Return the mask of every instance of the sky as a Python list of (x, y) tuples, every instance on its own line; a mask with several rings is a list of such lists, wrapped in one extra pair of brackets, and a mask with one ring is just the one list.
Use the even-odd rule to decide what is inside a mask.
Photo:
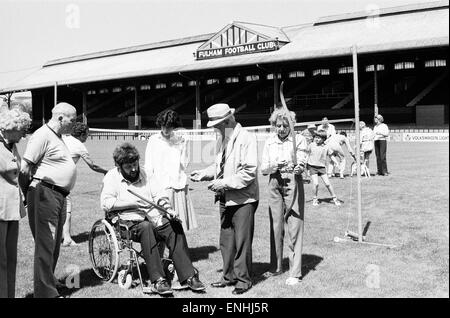
[(264, 0), (95, 0), (0, 0), (0, 87), (9, 86), (39, 68), (49, 60), (112, 49), (144, 44), (202, 34), (217, 32), (232, 21), (243, 21), (281, 27), (312, 22), (320, 17), (337, 14), (362, 11), (373, 12), (380, 8), (405, 5), (414, 3), (435, 2), (431, 0)]

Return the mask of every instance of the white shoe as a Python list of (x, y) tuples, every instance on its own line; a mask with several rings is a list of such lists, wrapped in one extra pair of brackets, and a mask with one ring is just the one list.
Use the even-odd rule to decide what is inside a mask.
[(317, 198), (313, 198), (313, 206), (318, 206), (319, 204), (319, 202)]
[(341, 204), (339, 200), (335, 197), (334, 196), (333, 201), (336, 206), (340, 206)]
[(285, 285), (289, 285), (291, 286), (299, 284), (302, 281), (298, 278), (296, 277), (290, 277), (288, 278), (287, 278), (285, 283), (287, 284)]

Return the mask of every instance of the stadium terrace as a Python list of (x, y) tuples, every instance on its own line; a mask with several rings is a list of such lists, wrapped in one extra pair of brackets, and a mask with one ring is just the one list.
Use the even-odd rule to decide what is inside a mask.
[(436, 2), (381, 9), (375, 14), (359, 12), (321, 18), (311, 23), (282, 27), (235, 21), (213, 33), (59, 59), (47, 62), (42, 68), (10, 87), (0, 87), (0, 93), (31, 91), (35, 128), (50, 118), (50, 111), (56, 101), (65, 101), (77, 106), (80, 119), (94, 127), (101, 128), (138, 129), (153, 128), (156, 115), (165, 109), (172, 108), (180, 114), (186, 127), (200, 128), (206, 125), (206, 108), (214, 103), (225, 102), (237, 109), (240, 122), (247, 126), (266, 125), (271, 109), (279, 103), (279, 85), (284, 81), (284, 94), (290, 110), (295, 110), (300, 121), (314, 121), (326, 116), (331, 119), (353, 118), (353, 86), (352, 47), (356, 47), (358, 56), (360, 119), (371, 123), (376, 106), (392, 127), (425, 128), (448, 128), (448, 88), (449, 1)]

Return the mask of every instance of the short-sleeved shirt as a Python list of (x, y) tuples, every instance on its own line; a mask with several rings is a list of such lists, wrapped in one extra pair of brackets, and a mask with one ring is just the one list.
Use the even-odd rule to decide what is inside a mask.
[(309, 156), (307, 161), (308, 165), (310, 165), (320, 167), (324, 167), (326, 166), (327, 156), (331, 154), (333, 152), (332, 151), (328, 146), (324, 144), (318, 145), (314, 142), (312, 142), (308, 147)]
[(87, 149), (83, 143), (81, 141), (74, 137), (70, 135), (63, 135), (62, 137), (64, 142), (69, 150), (71, 156), (76, 165), (80, 158), (89, 154)]
[[(101, 207), (106, 213), (114, 210), (115, 203), (119, 200), (131, 203), (132, 204), (142, 200), (128, 191), (129, 189), (149, 200), (157, 203), (160, 198), (167, 198), (166, 192), (156, 184), (150, 184), (144, 169), (141, 168), (139, 177), (135, 182), (131, 182), (125, 179), (116, 167), (107, 172), (103, 180), (103, 187), (101, 193)], [(153, 225), (158, 226), (162, 225), (162, 218), (163, 216), (159, 210), (153, 209), (132, 209), (124, 211), (120, 211), (121, 218), (125, 220), (138, 221), (143, 221), (146, 217), (146, 213)]]
[(34, 178), (40, 179), (63, 188), (69, 191), (73, 188), (76, 180), (76, 167), (68, 149), (61, 136), (55, 132), (48, 126), (48, 125), (44, 125), (35, 131), (28, 142), (23, 158), (35, 165), (35, 169), (33, 173)]

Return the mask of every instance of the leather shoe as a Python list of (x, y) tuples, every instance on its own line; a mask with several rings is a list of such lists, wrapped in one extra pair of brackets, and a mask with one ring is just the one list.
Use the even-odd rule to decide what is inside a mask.
[(245, 288), (240, 288), (236, 287), (232, 292), (233, 295), (239, 295), (244, 293), (248, 291), (248, 289), (249, 291), (251, 287)]
[(211, 282), (211, 286), (217, 288), (223, 288), (228, 286), (232, 286), (236, 284), (235, 282), (229, 282), (220, 281), (212, 283)]
[(186, 283), (189, 288), (194, 291), (203, 291), (205, 288), (204, 284), (200, 281), (197, 274), (196, 274), (191, 277), (187, 279)]

